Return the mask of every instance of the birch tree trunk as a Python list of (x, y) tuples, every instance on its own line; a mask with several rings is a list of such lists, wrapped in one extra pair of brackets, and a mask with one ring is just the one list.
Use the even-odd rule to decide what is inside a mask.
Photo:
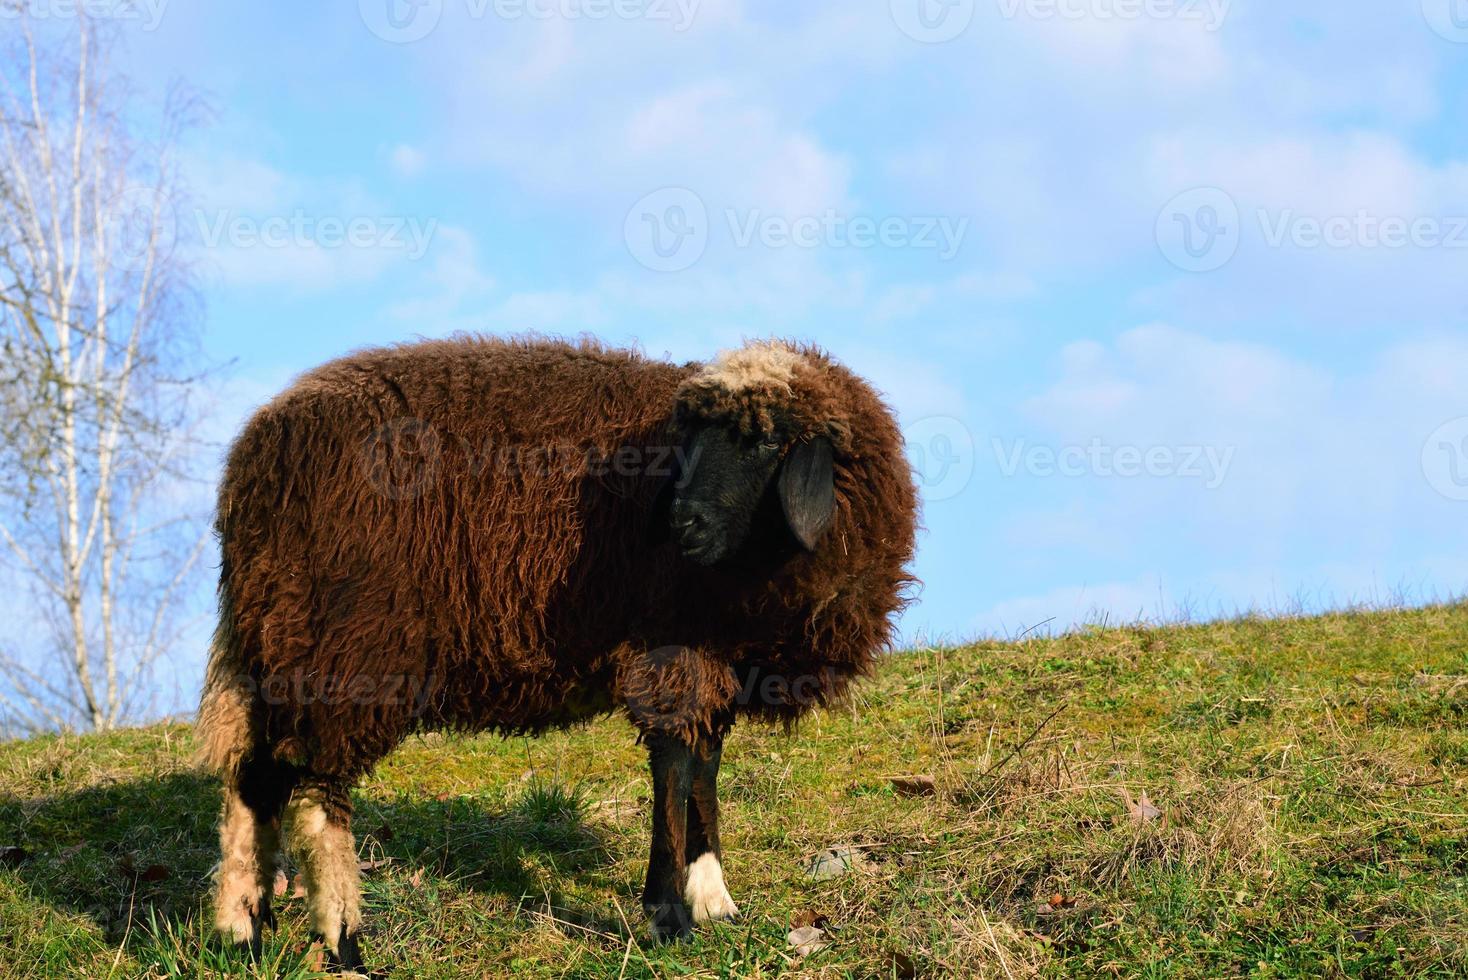
[(14, 23), (11, 51), (0, 52), (0, 358), (0, 542), (10, 576), (33, 596), (0, 631), (0, 725), (13, 731), (64, 728), (108, 729), (144, 709), (151, 668), (178, 637), (177, 609), (203, 545), (200, 516), (180, 491), (191, 463), (190, 363), (195, 309), (188, 271), (179, 256), (175, 151), (189, 106), (171, 98), (156, 134), (148, 142), (131, 138), (122, 80), (110, 69), (108, 37), (81, 15), (62, 33), (48, 27), (43, 39), (23, 12)]

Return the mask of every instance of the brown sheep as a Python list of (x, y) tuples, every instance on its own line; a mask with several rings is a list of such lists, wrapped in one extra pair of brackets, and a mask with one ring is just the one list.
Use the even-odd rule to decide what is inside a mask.
[(342, 968), (358, 968), (359, 890), (349, 794), (354, 782), (410, 733), (433, 728), (534, 734), (620, 709), (649, 748), (654, 784), (652, 849), (643, 901), (658, 936), (682, 936), (694, 922), (733, 915), (720, 864), (715, 784), (724, 734), (739, 715), (786, 722), (837, 698), (890, 641), (893, 615), (904, 605), (916, 523), (915, 493), (894, 416), (868, 384), (815, 348), (776, 342), (749, 343), (708, 363), (679, 366), (587, 342), (469, 338), (366, 350), (310, 371), (254, 415), (230, 449), (215, 526), (221, 543), (220, 616), (199, 713), (201, 760), (225, 782), (216, 926), (229, 937), (254, 944), (268, 921), (276, 855), (284, 835), (307, 888), (313, 927)]

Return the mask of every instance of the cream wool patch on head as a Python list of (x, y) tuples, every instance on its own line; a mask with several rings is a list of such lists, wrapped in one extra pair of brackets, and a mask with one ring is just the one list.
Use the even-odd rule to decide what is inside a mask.
[(739, 348), (723, 351), (694, 378), (697, 383), (720, 386), (732, 392), (755, 388), (779, 388), (788, 391), (797, 369), (803, 362), (802, 354), (777, 341), (756, 341)]

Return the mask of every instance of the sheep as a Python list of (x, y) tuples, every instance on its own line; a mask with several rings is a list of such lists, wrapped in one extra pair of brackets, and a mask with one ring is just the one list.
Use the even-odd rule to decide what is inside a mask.
[(215, 902), (217, 930), (234, 941), (256, 944), (271, 919), (270, 898), (282, 838), (305, 883), (313, 932), (343, 971), (361, 968), (358, 866), (350, 826), (352, 785), (408, 734), (433, 728), (533, 735), (620, 710), (647, 748), (654, 787), (650, 859), (642, 901), (656, 937), (686, 937), (694, 924), (736, 915), (722, 872), (716, 784), (724, 735), (739, 716), (792, 725), (804, 713), (839, 699), (891, 641), (894, 615), (907, 603), (918, 505), (895, 416), (869, 385), (818, 348), (779, 341), (750, 342), (704, 363), (677, 365), (585, 341), (471, 336), (364, 350), (308, 372), (254, 415), (229, 450), (218, 499), (219, 615), (198, 716), (199, 758), (224, 784)]

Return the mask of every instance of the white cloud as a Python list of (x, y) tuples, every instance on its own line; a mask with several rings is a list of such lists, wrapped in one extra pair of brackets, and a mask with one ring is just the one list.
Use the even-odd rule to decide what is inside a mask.
[(389, 152), (389, 164), (394, 173), (401, 177), (408, 178), (415, 177), (422, 173), (427, 164), (427, 155), (422, 149), (408, 144), (396, 144)]
[(413, 325), (415, 330), (426, 333), (446, 332), (454, 328), (473, 329), (484, 325), (476, 320), (480, 315), (479, 305), (485, 302), (495, 286), (495, 280), (483, 271), (477, 245), (472, 235), (464, 229), (451, 225), (437, 228), (433, 247), (426, 257), (426, 267), (418, 287), (423, 291), (419, 296), (398, 302), (389, 308), (387, 316)]

